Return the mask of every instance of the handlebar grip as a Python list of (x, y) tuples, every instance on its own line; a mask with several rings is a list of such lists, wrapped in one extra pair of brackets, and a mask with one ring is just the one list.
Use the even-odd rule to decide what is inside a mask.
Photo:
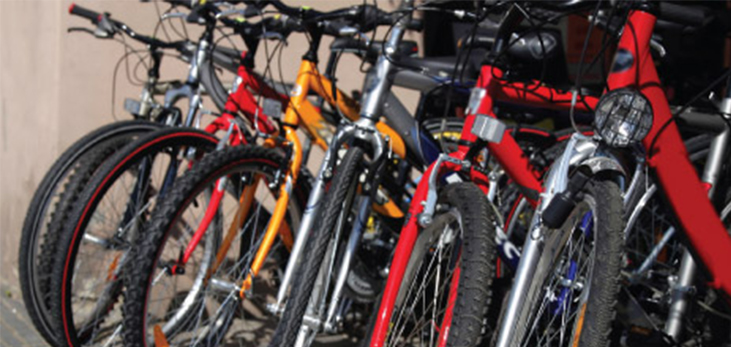
[(418, 19), (411, 19), (407, 24), (406, 28), (409, 30), (420, 31), (422, 31), (424, 27), (424, 24), (422, 20)]
[(69, 14), (75, 15), (89, 19), (92, 23), (97, 24), (101, 18), (101, 14), (97, 12), (87, 9), (72, 3), (69, 8)]
[(327, 35), (332, 36), (339, 36), (340, 34), (341, 29), (345, 28), (347, 26), (345, 23), (338, 21), (323, 21), (322, 24), (324, 33)]
[(696, 7), (680, 5), (664, 2), (660, 2), (659, 7), (659, 12), (658, 17), (664, 20), (692, 26), (704, 26), (711, 18), (710, 14), (705, 9)]

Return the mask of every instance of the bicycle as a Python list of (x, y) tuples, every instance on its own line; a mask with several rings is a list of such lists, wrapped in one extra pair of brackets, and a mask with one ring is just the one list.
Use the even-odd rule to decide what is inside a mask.
[[(376, 319), (369, 342), (372, 347), (405, 343), (413, 338), (427, 342), (474, 344), (482, 340), (483, 316), (489, 301), (484, 295), (476, 295), (467, 288), (484, 288), (485, 279), (478, 279), (474, 276), (461, 279), (457, 260), (452, 259), (452, 277), (439, 277), (438, 292), (415, 292), (412, 297), (405, 293), (414, 280), (430, 279), (416, 270), (420, 266), (428, 264), (430, 243), (425, 240), (435, 239), (434, 233), (419, 232), (429, 228), (434, 218), (447, 212), (437, 206), (440, 177), (462, 172), (463, 176), (477, 185), (493, 200), (495, 185), (473, 158), (484, 146), (535, 209), (542, 190), (541, 175), (523, 155), (503, 123), (496, 120), (493, 111), (494, 102), (511, 101), (538, 107), (568, 110), (574, 108), (588, 113), (596, 104), (597, 99), (590, 96), (577, 98), (575, 94), (544, 86), (536, 82), (523, 83), (502, 80), (503, 71), (493, 65), (502, 48), (509, 46), (510, 36), (523, 17), (519, 9), (511, 8), (505, 15), (491, 53), (482, 68), (480, 79), (472, 93), (468, 115), (461, 136), (462, 147), (451, 155), (442, 155), (427, 170), (414, 195), (409, 212), (409, 217), (401, 231)], [(494, 214), (489, 228), (479, 231), (490, 236), (498, 235), (493, 242), (482, 245), (480, 254), (485, 254), (486, 259), (497, 251), (507, 264), (517, 256), (522, 260), (529, 255), (512, 252), (518, 249), (506, 239)], [(429, 310), (409, 310), (422, 299), (432, 303)], [(487, 271), (477, 271), (494, 275), (494, 263), (486, 260)], [(473, 295), (461, 293), (457, 288), (464, 288)], [(429, 322), (430, 329), (418, 322)], [(465, 317), (459, 312), (474, 312)], [(433, 308), (438, 316), (430, 316)], [(450, 329), (457, 329), (453, 336)]]

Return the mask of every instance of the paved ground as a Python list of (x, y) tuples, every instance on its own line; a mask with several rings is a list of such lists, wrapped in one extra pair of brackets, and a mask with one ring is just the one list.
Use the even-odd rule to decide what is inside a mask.
[(2, 275), (0, 278), (0, 286), (2, 297), (0, 300), (0, 346), (48, 346), (44, 339), (37, 333), (30, 320), (24, 307), (19, 286), (15, 281), (15, 276), (10, 276), (14, 282)]
[[(47, 347), (49, 346), (41, 336), (36, 331), (25, 309), (16, 276), (0, 276), (0, 288), (2, 296), (0, 300), (0, 347), (13, 347), (17, 346), (40, 347)], [(318, 346), (325, 347), (341, 347), (352, 346), (353, 343), (349, 341), (342, 336), (328, 336), (319, 340)], [(234, 341), (229, 346), (236, 346), (247, 345), (251, 343), (241, 342), (237, 343)], [(240, 325), (240, 327), (246, 327), (245, 323)]]

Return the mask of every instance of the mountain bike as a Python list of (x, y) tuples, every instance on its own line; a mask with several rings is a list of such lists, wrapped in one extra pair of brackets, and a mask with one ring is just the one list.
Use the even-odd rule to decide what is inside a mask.
[[(458, 238), (451, 238), (453, 244), (440, 243), (437, 248), (431, 241), (441, 236), (422, 232), (429, 229), (434, 220), (449, 212), (437, 204), (442, 178), (458, 175), (463, 180), (472, 181), (493, 199), (495, 185), (476, 157), (484, 147), (525, 197), (527, 203), (536, 208), (542, 191), (540, 178), (544, 176), (524, 155), (504, 124), (496, 119), (492, 106), (499, 102), (510, 102), (567, 111), (576, 110), (590, 113), (597, 103), (597, 97), (583, 96), (543, 85), (538, 82), (515, 82), (503, 79), (505, 73), (495, 64), (500, 52), (514, 42), (511, 36), (524, 17), (519, 8), (510, 8), (503, 17), (493, 48), (482, 67), (480, 78), (473, 91), (458, 151), (448, 155), (442, 155), (427, 170), (414, 195), (406, 223), (402, 229), (390, 264), (388, 277), (369, 341), (371, 346), (381, 346), (420, 343), (446, 345), (473, 345), (483, 340), (491, 287), (487, 287), (495, 273), (495, 263), (490, 260), (496, 252), (505, 263), (526, 257), (525, 248), (521, 253), (505, 236), (495, 213), (489, 226), (479, 233), (489, 235), (491, 242), (482, 244), (477, 251), (473, 248), (470, 253), (483, 254), (485, 262), (473, 263), (474, 255), (462, 253), (450, 258), (439, 257), (441, 247), (465, 247)], [(485, 267), (486, 278), (475, 276), (464, 277), (459, 274), (465, 270), (460, 261)], [(420, 291), (414, 288), (434, 288)]]

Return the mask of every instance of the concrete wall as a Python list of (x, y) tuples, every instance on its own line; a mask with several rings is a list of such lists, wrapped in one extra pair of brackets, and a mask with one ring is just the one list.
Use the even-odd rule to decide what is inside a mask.
[[(120, 69), (116, 85), (116, 101), (112, 104), (113, 70), (118, 60), (124, 53), (124, 45), (112, 40), (101, 40), (84, 33), (67, 33), (66, 29), (73, 26), (92, 28), (89, 21), (67, 14), (70, 0), (1, 0), (0, 5), (0, 257), (1, 261), (0, 274), (13, 282), (17, 275), (17, 254), (22, 224), (30, 200), (40, 180), (57, 157), (78, 138), (98, 127), (118, 119), (128, 119), (122, 108), (124, 97), (137, 97), (141, 89), (129, 83), (124, 75), (124, 68)], [(127, 0), (83, 0), (76, 3), (94, 10), (108, 12), (140, 33), (153, 33), (158, 17), (154, 4)], [(299, 65), (299, 60), (308, 45), (303, 35), (293, 35), (283, 55), (284, 80), (292, 80)], [(342, 58), (339, 69), (339, 86), (346, 91), (361, 88), (362, 74), (358, 71), (359, 61), (353, 57)], [(165, 57), (162, 79), (184, 79), (187, 66), (173, 58)], [(326, 10), (363, 2), (356, 0), (345, 1), (306, 1), (313, 8)], [(406, 104), (414, 109), (417, 95), (412, 92), (401, 92)], [(321, 49), (322, 69), (330, 40), (324, 40)], [(394, 2), (380, 1), (379, 6), (394, 8)], [(263, 69), (264, 61), (261, 53), (257, 66)], [(191, 27), (188, 31), (194, 39), (197, 28)], [(301, 5), (305, 1), (288, 1), (290, 5)], [(139, 49), (141, 45), (128, 39), (129, 44)], [(144, 70), (138, 70), (139, 76), (144, 77)], [(208, 102), (206, 107), (213, 109), (212, 103)], [(163, 11), (168, 5), (160, 4)]]

